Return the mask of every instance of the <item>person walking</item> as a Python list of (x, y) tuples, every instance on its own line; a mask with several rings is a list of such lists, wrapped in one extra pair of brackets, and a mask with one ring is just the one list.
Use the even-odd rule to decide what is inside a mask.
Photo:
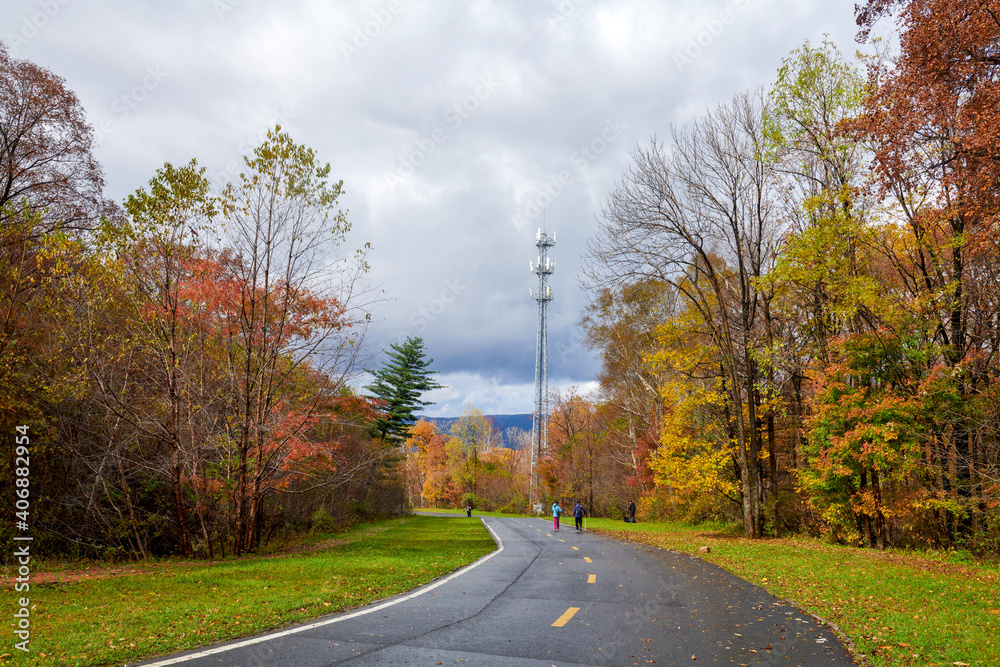
[(466, 509), (467, 515), (470, 519), (472, 515), (472, 508), (471, 504), (469, 505), (468, 505)]
[(559, 531), (559, 518), (562, 512), (562, 510), (557, 501), (552, 505), (552, 510), (554, 526), (554, 530)]
[(630, 499), (628, 507), (628, 515), (630, 523), (635, 523), (636, 521), (635, 519), (636, 507), (635, 503)]
[(578, 500), (573, 510), (573, 515), (575, 520), (576, 532), (582, 532), (583, 518), (585, 513), (585, 509), (581, 502)]

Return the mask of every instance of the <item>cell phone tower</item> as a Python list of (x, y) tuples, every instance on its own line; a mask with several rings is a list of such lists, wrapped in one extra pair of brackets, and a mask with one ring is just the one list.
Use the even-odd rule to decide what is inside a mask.
[(537, 293), (528, 291), (538, 303), (538, 321), (536, 339), (536, 354), (531, 462), (529, 500), (534, 505), (537, 493), (540, 498), (540, 489), (535, 465), (548, 452), (548, 368), (547, 345), (547, 305), (553, 298), (551, 289), (548, 284), (548, 278), (554, 272), (555, 264), (547, 255), (549, 249), (557, 243), (554, 231), (551, 238), (541, 228), (536, 234), (536, 245), (539, 253), (537, 263), (530, 265), (531, 271), (538, 276), (538, 284)]

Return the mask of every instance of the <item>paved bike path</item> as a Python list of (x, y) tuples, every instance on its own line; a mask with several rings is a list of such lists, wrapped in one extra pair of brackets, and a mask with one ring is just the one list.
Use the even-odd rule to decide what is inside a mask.
[(462, 571), (395, 598), (274, 633), (150, 661), (143, 665), (198, 667), (282, 665), (317, 667), (332, 665), (468, 665), (501, 666), (696, 664), (846, 666), (854, 664), (832, 632), (793, 606), (703, 560), (683, 554), (575, 531), (571, 525), (554, 532), (550, 520), (483, 517), (502, 548)]

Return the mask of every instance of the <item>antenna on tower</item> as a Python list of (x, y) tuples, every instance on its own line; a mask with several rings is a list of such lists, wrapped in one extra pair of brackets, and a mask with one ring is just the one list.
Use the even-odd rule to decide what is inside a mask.
[(529, 501), (534, 505), (536, 501), (535, 494), (540, 491), (535, 464), (547, 454), (548, 446), (548, 370), (547, 347), (547, 305), (553, 298), (551, 289), (548, 284), (548, 278), (555, 270), (555, 263), (547, 255), (548, 249), (555, 245), (555, 232), (551, 238), (540, 228), (536, 234), (536, 245), (539, 251), (537, 263), (530, 268), (538, 277), (538, 293), (529, 292), (538, 303), (538, 322), (536, 338), (536, 354), (531, 463)]

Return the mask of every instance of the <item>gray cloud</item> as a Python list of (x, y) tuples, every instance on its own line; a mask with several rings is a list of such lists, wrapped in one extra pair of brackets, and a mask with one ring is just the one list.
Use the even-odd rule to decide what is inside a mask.
[(15, 54), (53, 69), (78, 94), (102, 139), (97, 153), (106, 170), (108, 194), (118, 200), (144, 184), (164, 161), (184, 162), (193, 157), (223, 179), (268, 127), (279, 121), (299, 141), (315, 148), (345, 185), (354, 243), (372, 242), (372, 281), (383, 286), (390, 300), (381, 307), (370, 340), (375, 352), (404, 335), (420, 335), (452, 389), (443, 391), (436, 415), (473, 402), (485, 412), (526, 412), (531, 410), (536, 306), (527, 293), (535, 279), (527, 265), (535, 258), (534, 233), (542, 224), (558, 233), (550, 310), (550, 373), (554, 386), (590, 386), (598, 367), (575, 328), (585, 304), (576, 276), (600, 206), (636, 144), (692, 118), (741, 89), (770, 84), (783, 56), (807, 39), (817, 43), (826, 32), (849, 53), (855, 30), (850, 5), (781, 1), (525, 0), (510, 2), (470, 0), (263, 3), (258, 0), (184, 0), (170, 3), (61, 0), (3, 0), (0, 34)]

